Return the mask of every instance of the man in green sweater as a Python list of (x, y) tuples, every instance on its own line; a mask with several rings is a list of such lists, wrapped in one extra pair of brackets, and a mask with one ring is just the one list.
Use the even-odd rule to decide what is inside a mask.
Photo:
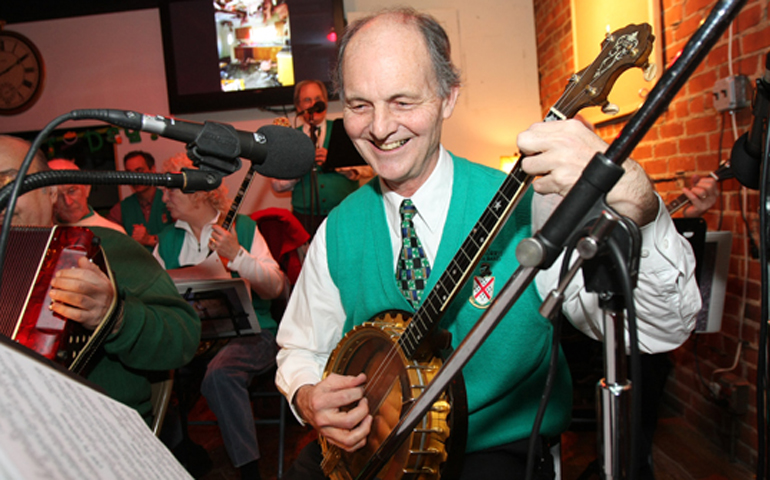
[[(115, 297), (119, 305), (115, 310), (119, 316), (112, 331), (89, 365), (86, 377), (103, 388), (109, 396), (137, 410), (149, 424), (152, 412), (150, 383), (154, 372), (170, 371), (186, 364), (194, 357), (200, 338), (200, 322), (194, 310), (180, 296), (170, 278), (146, 249), (127, 236), (110, 229), (99, 227), (89, 227), (99, 239), (115, 278), (115, 283), (85, 257), (79, 259), (78, 267), (58, 271), (51, 283), (52, 310), (64, 317), (80, 323), (88, 329), (95, 329), (103, 320)], [(48, 187), (30, 191), (19, 198), (13, 216), (13, 225), (52, 226), (53, 206), (56, 200), (57, 188)], [(26, 141), (13, 137), (0, 135), (0, 174), (7, 180), (14, 178), (30, 146)], [(47, 170), (45, 157), (38, 151), (29, 173)]]
[[(112, 221), (123, 226), (127, 234), (143, 245), (151, 252), (157, 243), (158, 239), (157, 235), (168, 225), (172, 224), (174, 220), (171, 216), (162, 200), (162, 193), (157, 187), (145, 185), (132, 185), (131, 187), (134, 193), (112, 207), (107, 218)], [(156, 173), (155, 160), (150, 153), (138, 150), (127, 153), (124, 157), (124, 164), (126, 171), (138, 173)]]
[[(448, 37), (436, 20), (408, 8), (371, 15), (349, 26), (339, 45), (337, 79), (346, 131), (377, 177), (346, 198), (317, 230), (279, 329), (276, 385), (286, 394), (298, 419), (313, 426), (326, 442), (344, 451), (340, 462), (331, 454), (325, 459), (326, 475), (336, 465), (351, 465), (344, 453), (376, 448), (392, 419), (373, 392), (392, 388), (375, 368), (385, 363), (386, 350), (359, 344), (365, 337), (352, 338), (338, 358), (343, 366), (350, 352), (351, 374), (325, 373), (325, 365), (345, 333), (385, 311), (419, 312), (420, 324), (452, 297), (439, 326), (452, 333), (451, 346), (456, 349), (495, 296), (495, 286), (505, 282), (519, 265), (514, 253), (519, 240), (532, 234), (557, 199), (568, 192), (594, 153), (606, 150), (607, 144), (576, 120), (537, 123), (518, 136), (518, 148), (529, 156), (522, 163), (525, 173), (538, 177), (471, 274), (470, 281), (454, 290), (441, 275), (457, 276), (477, 252), (462, 244), (478, 220), (495, 216), (495, 203), (486, 209), (506, 176), (501, 172), (454, 156), (441, 145), (441, 126), (452, 114), (459, 95), (460, 78), (451, 61)], [(468, 428), (460, 479), (524, 478), (528, 441), (543, 390), (551, 350), (552, 324), (538, 313), (541, 295), (557, 284), (560, 264), (539, 274), (464, 368)], [(624, 162), (625, 174), (605, 198), (610, 206), (642, 226), (643, 255), (636, 293), (641, 348), (651, 351), (671, 350), (687, 339), (701, 302), (694, 276), (694, 257), (687, 241), (679, 235), (641, 167), (631, 160)], [(547, 438), (557, 437), (569, 425), (571, 410), (571, 378), (561, 352), (535, 455), (536, 478), (554, 478)], [(570, 284), (562, 310), (582, 331), (601, 339), (603, 314), (594, 297), (578, 281)], [(320, 445), (311, 442), (288, 471), (284, 479), (323, 479)], [(430, 458), (440, 440), (427, 446), (412, 445), (413, 459)], [(403, 410), (398, 383), (383, 405)], [(403, 335), (396, 356), (416, 342), (416, 336)], [(359, 372), (371, 362), (371, 375)], [(402, 390), (418, 390), (405, 382)], [(361, 353), (371, 348), (371, 360)], [(485, 236), (474, 232), (474, 241)], [(454, 416), (466, 417), (460, 409)]]
[[(340, 171), (326, 170), (322, 167), (326, 161), (333, 122), (327, 119), (328, 94), (324, 83), (318, 80), (305, 80), (295, 85), (294, 96), (294, 105), (304, 124), (297, 128), (307, 135), (315, 142), (316, 148), (315, 164), (312, 171), (299, 178), (287, 180), (272, 179), (272, 188), (278, 192), (292, 191), (292, 212), (312, 237), (320, 224), (332, 209), (359, 186), (359, 178), (369, 176), (369, 169), (362, 167), (344, 169)], [(323, 109), (319, 111), (312, 109), (317, 105), (322, 105)]]

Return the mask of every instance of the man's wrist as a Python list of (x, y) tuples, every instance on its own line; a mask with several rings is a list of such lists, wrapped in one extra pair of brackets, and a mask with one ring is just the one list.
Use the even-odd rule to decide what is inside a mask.
[(141, 242), (140, 243), (146, 246), (155, 246), (158, 242), (158, 236), (156, 235), (150, 235), (148, 234), (143, 237)]
[(313, 386), (309, 384), (305, 384), (298, 389), (295, 393), (292, 399), (292, 406), (297, 415), (302, 422), (308, 423), (308, 420), (303, 409), (300, 405), (301, 404), (300, 397), (308, 394), (308, 389)]

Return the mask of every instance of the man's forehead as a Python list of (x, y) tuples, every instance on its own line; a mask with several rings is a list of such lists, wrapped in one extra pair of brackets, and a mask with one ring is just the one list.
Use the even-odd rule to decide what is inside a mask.
[(85, 191), (89, 188), (88, 185), (78, 184), (63, 184), (59, 186), (60, 190), (66, 192), (73, 193), (77, 191)]
[(421, 36), (419, 29), (413, 22), (407, 21), (401, 16), (392, 14), (386, 14), (371, 20), (358, 31), (350, 40), (350, 46), (357, 44), (363, 47), (379, 48), (377, 45), (378, 41), (405, 43), (413, 44), (414, 39), (413, 35)]
[(403, 21), (400, 17), (396, 18), (390, 15), (375, 19), (360, 29), (350, 40), (345, 52), (343, 65), (345, 69), (355, 67), (356, 62), (349, 62), (349, 57), (370, 58), (374, 55), (378, 58), (383, 58), (391, 55), (379, 55), (375, 52), (395, 53), (400, 52), (404, 55), (408, 55), (426, 58), (430, 63), (430, 55), (421, 32), (415, 24)]
[[(131, 164), (142, 163), (141, 167), (142, 166), (148, 167), (146, 160), (143, 156), (139, 155), (135, 155), (126, 159), (125, 162), (126, 166), (131, 163)], [(139, 167), (141, 165), (135, 165), (135, 167)]]

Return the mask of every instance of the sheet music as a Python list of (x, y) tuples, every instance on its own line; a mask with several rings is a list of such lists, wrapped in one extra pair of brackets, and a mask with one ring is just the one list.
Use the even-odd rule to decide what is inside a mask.
[(176, 282), (182, 280), (200, 280), (223, 279), (230, 279), (231, 276), (223, 264), (220, 257), (215, 254), (211, 254), (204, 261), (197, 265), (184, 267), (167, 271), (171, 277)]
[(164, 445), (156, 438), (136, 411), (70, 378), (58, 371), (0, 343), (0, 473), (1, 479), (136, 479), (193, 479)]

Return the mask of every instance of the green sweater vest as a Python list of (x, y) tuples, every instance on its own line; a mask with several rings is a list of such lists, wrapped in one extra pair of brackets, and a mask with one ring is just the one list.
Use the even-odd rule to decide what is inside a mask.
[(134, 194), (128, 197), (121, 202), (121, 222), (129, 237), (132, 235), (134, 225), (138, 224), (145, 225), (149, 235), (156, 235), (168, 225), (173, 223), (172, 217), (166, 208), (162, 200), (162, 192), (158, 188), (154, 195), (149, 222), (145, 219), (137, 195)]
[[(552, 331), (552, 325), (538, 313), (540, 299), (535, 287), (531, 284), (463, 370), (468, 399), (469, 419), (467, 451), (472, 452), (527, 438), (531, 430), (547, 373)], [(346, 315), (344, 333), (382, 311), (392, 309), (413, 310), (398, 289), (394, 275), (394, 263), (379, 182), (375, 179), (355, 192), (328, 216), (326, 235), (330, 276), (339, 290)], [(433, 287), (486, 207), (505, 177), (503, 173), (453, 156), (454, 172), (452, 199), (433, 271), (427, 285), (427, 291)], [(519, 241), (531, 235), (531, 206), (532, 194), (530, 189), (482, 259), (473, 276), (479, 275), (481, 265), (487, 264), (495, 278), (495, 288), (500, 290), (518, 266), (514, 250)], [(557, 435), (569, 426), (571, 410), (571, 379), (564, 357), (560, 353), (558, 370), (550, 402), (541, 429), (543, 435)], [(469, 301), (472, 296), (472, 279), (462, 289), (439, 325), (452, 333), (452, 344), (455, 349), (484, 312)]]
[[(184, 241), (185, 231), (170, 225), (159, 234), (158, 247), (158, 252), (165, 264), (166, 270), (180, 268), (179, 255)], [(252, 304), (262, 330), (268, 330), (275, 334), (277, 329), (277, 322), (273, 319), (270, 311), (271, 301), (262, 299), (252, 291)], [(250, 251), (256, 228), (256, 223), (247, 216), (240, 214), (236, 216), (235, 227), (239, 243), (245, 250)], [(239, 278), (238, 273), (233, 271), (230, 275), (234, 278)]]

